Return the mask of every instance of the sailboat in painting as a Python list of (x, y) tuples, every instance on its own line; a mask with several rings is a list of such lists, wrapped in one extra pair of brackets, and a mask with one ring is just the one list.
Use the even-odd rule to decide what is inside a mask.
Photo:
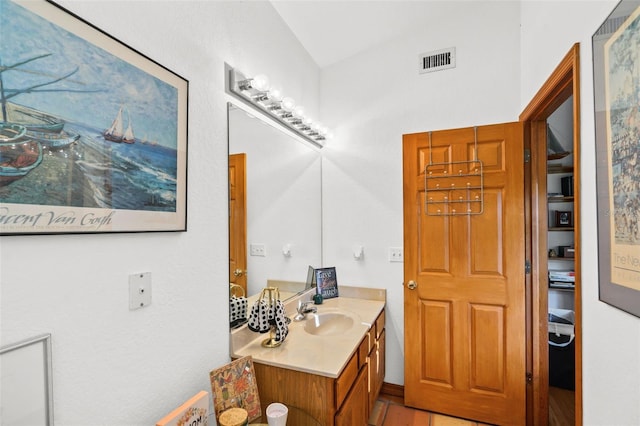
[(135, 143), (135, 139), (131, 119), (127, 109), (126, 111), (127, 117), (127, 127), (125, 131), (125, 124), (123, 114), (125, 112), (125, 108), (121, 106), (114, 120), (109, 128), (102, 133), (105, 139), (113, 142), (122, 143), (122, 142), (130, 144)]

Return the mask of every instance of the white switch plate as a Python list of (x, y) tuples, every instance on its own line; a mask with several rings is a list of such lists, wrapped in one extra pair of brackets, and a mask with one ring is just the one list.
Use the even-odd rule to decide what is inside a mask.
[(151, 283), (151, 272), (145, 272), (143, 273), (138, 273), (129, 275), (129, 293), (130, 299), (129, 306), (130, 310), (134, 310), (149, 306), (151, 303), (152, 298)]
[(395, 247), (390, 247), (389, 250), (389, 261), (392, 262), (402, 262), (404, 261), (403, 252), (403, 248)]
[(251, 245), (250, 243), (250, 255), (253, 256), (257, 256), (266, 257), (266, 248), (265, 244), (252, 243)]

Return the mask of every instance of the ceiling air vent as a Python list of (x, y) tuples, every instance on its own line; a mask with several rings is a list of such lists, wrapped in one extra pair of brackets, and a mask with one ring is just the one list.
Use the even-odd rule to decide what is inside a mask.
[(450, 48), (444, 49), (421, 54), (419, 58), (420, 59), (419, 68), (419, 73), (427, 73), (451, 68), (455, 68), (456, 64), (455, 51), (455, 46)]

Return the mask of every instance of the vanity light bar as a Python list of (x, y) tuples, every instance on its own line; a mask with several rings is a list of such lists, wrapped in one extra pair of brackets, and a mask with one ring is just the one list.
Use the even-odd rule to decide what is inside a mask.
[(283, 97), (280, 91), (270, 86), (268, 78), (263, 75), (257, 75), (253, 77), (249, 77), (230, 67), (229, 72), (229, 87), (230, 91), (255, 107), (302, 138), (321, 148), (323, 147), (329, 135), (327, 128), (318, 123), (314, 122), (304, 114), (303, 108), (296, 106), (294, 100), (288, 97)]

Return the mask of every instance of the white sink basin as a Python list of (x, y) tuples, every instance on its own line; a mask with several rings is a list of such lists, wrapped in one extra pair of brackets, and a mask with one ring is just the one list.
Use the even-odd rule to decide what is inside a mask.
[(339, 312), (324, 312), (320, 313), (307, 315), (307, 319), (304, 326), (304, 330), (308, 333), (314, 335), (320, 335), (324, 336), (329, 335), (335, 335), (340, 334), (350, 329), (354, 326), (355, 322), (353, 317)]

